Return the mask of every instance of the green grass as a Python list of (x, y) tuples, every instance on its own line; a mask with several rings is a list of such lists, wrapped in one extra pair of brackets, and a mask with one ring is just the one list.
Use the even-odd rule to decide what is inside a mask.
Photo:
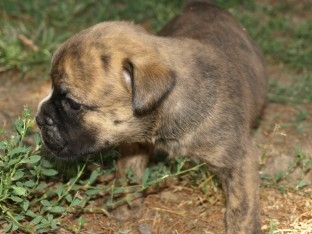
[[(276, 64), (283, 63), (289, 65), (291, 69), (302, 70), (309, 68), (307, 64), (311, 63), (312, 55), (312, 47), (310, 46), (312, 42), (312, 21), (309, 17), (303, 18), (299, 16), (303, 13), (298, 13), (299, 9), (282, 1), (279, 1), (274, 8), (266, 3), (260, 4), (252, 11), (250, 11), (245, 14), (241, 14), (240, 8), (237, 8), (234, 12), (258, 43), (265, 54), (271, 58)], [(307, 12), (312, 11), (312, 3), (307, 3), (302, 7)], [(256, 19), (255, 15), (259, 16)]]
[(270, 91), (269, 96), (271, 101), (275, 102), (284, 103), (290, 103), (294, 104), (307, 103), (312, 103), (312, 78), (311, 74), (306, 71), (303, 72), (305, 73), (298, 75), (293, 75), (293, 80), (289, 83), (282, 83), (277, 81), (273, 79), (270, 80), (269, 85)]
[[(158, 31), (162, 25), (178, 11), (180, 6), (180, 1), (176, 0), (144, 1), (146, 0), (134, 1), (115, 1), (111, 0), (101, 1), (89, 0), (80, 2), (69, 0), (55, 4), (55, 1), (45, 1), (35, 0), (31, 1), (5, 0), (0, 2), (0, 22), (1, 26), (0, 33), (0, 71), (17, 70), (21, 72), (21, 76), (26, 74), (35, 76), (37, 72), (31, 72), (36, 65), (41, 65), (46, 73), (49, 66), (49, 62), (53, 52), (59, 44), (71, 35), (87, 27), (105, 20), (129, 20), (140, 23), (146, 21), (154, 31)], [(28, 46), (23, 44), (19, 38), (21, 34), (25, 36), (38, 47), (37, 51)]]
[[(132, 171), (128, 171), (127, 180), (131, 185), (125, 187), (123, 179), (115, 180), (105, 184), (96, 183), (100, 176), (106, 177), (115, 172), (115, 167), (111, 164), (116, 160), (116, 155), (113, 150), (104, 156), (104, 160), (109, 161), (109, 167), (103, 169), (103, 161), (99, 163), (93, 160), (86, 160), (83, 162), (74, 162), (66, 167), (66, 174), (62, 176), (62, 170), (58, 169), (52, 164), (40, 156), (40, 152), (41, 146), (38, 134), (34, 135), (35, 141), (34, 147), (28, 146), (24, 144), (24, 139), (27, 135), (29, 129), (34, 121), (30, 112), (25, 108), (22, 119), (15, 120), (16, 134), (7, 139), (0, 140), (0, 228), (2, 227), (4, 232), (10, 232), (20, 230), (29, 233), (42, 233), (55, 230), (61, 227), (69, 230), (73, 232), (78, 232), (84, 220), (78, 219), (76, 225), (71, 226), (61, 221), (67, 214), (88, 211), (95, 213), (102, 213), (109, 216), (107, 209), (116, 207), (118, 204), (127, 202), (131, 204), (131, 200), (136, 194), (144, 191), (151, 186), (159, 184), (169, 177), (179, 177), (185, 174), (191, 174), (191, 172), (196, 172), (205, 164), (202, 164), (185, 167), (189, 160), (181, 158), (177, 158), (175, 162), (167, 164), (159, 163), (145, 170), (142, 177), (142, 182), (139, 182), (137, 178)], [(102, 207), (87, 208), (89, 202), (105, 194), (110, 197)], [(115, 197), (130, 189), (134, 192), (127, 192), (127, 195), (115, 200)], [(92, 170), (88, 169), (89, 167), (97, 169)]]
[[(262, 179), (264, 182), (263, 184), (266, 186), (275, 188), (279, 189), (283, 194), (286, 190), (291, 189), (299, 190), (304, 187), (308, 184), (308, 182), (305, 178), (305, 176), (309, 171), (311, 168), (312, 164), (312, 160), (308, 155), (304, 154), (300, 148), (295, 148), (294, 157), (292, 161), (290, 162), (286, 171), (281, 171), (273, 175), (262, 175)], [(300, 171), (300, 175), (297, 176), (296, 181), (292, 176), (292, 172), (293, 174), (295, 170)], [(294, 186), (293, 185), (289, 186), (289, 181), (291, 181)]]
[(280, 77), (270, 76), (269, 97), (271, 101), (276, 102), (283, 103), (287, 102), (296, 104), (301, 103), (312, 103), (312, 68), (311, 64), (312, 58), (312, 20), (308, 17), (302, 17), (302, 11), (307, 13), (312, 11), (312, 2), (306, 2), (295, 6), (282, 1), (278, 2), (272, 7), (266, 0), (261, 3), (258, 3), (253, 7), (247, 9), (242, 6), (230, 10), (241, 22), (258, 44), (265, 55), (268, 63), (276, 64), (284, 68), (286, 74), (291, 74), (292, 80), (286, 84), (284, 80)]
[[(168, 1), (170, 0), (150, 1), (141, 0), (137, 1), (115, 1), (111, 0), (101, 1), (89, 0), (81, 2), (70, 0), (61, 2), (32, 0), (32, 1), (5, 0), (0, 3), (0, 22), (1, 26), (0, 33), (0, 71), (18, 71), (20, 76), (47, 77), (51, 56), (58, 45), (72, 34), (84, 28), (105, 20), (129, 20), (146, 25), (153, 31), (157, 31), (180, 10), (182, 4), (180, 0)], [(296, 103), (311, 103), (312, 99), (311, 89), (312, 71), (311, 65), (312, 57), (312, 32), (312, 19), (300, 17), (300, 12), (312, 12), (312, 3), (308, 2), (299, 4), (295, 6), (282, 1), (272, 7), (268, 1), (257, 2), (251, 1), (239, 1), (235, 0), (229, 1), (217, 0), (220, 5), (229, 9), (241, 22), (255, 39), (263, 51), (268, 61), (277, 64), (282, 64), (289, 73), (297, 74), (291, 83), (287, 85), (275, 81), (275, 77), (271, 77), (270, 100), (277, 102), (283, 102), (290, 100)], [(23, 35), (30, 40), (37, 46), (38, 50), (35, 50), (21, 42), (18, 35)]]
[[(99, 177), (106, 176), (115, 170), (114, 166), (103, 168), (102, 162), (93, 161), (78, 163), (64, 170), (41, 158), (39, 137), (35, 137), (35, 146), (31, 147), (24, 144), (23, 140), (33, 120), (30, 114), (24, 111), (24, 117), (16, 122), (16, 134), (7, 139), (0, 131), (0, 178), (0, 224), (7, 232), (19, 229), (31, 233), (57, 229), (61, 226), (78, 233), (85, 220), (79, 219), (75, 226), (66, 226), (62, 221), (63, 216), (74, 211), (86, 209), (88, 202), (107, 192), (112, 197), (128, 188), (124, 187), (117, 188), (114, 183), (101, 185), (96, 184)], [(78, 1), (73, 0), (59, 1), (49, 1), (31, 0), (27, 1), (3, 0), (0, 5), (0, 81), (17, 75), (22, 80), (28, 77), (47, 80), (49, 71), (51, 57), (58, 45), (71, 35), (89, 26), (105, 20), (130, 20), (148, 27), (150, 31), (156, 32), (181, 9), (182, 0), (155, 0), (151, 1), (109, 0), (98, 1), (94, 0)], [(272, 6), (268, 0), (262, 1), (216, 0), (220, 5), (226, 8), (236, 16), (260, 46), (269, 64), (274, 64), (284, 69), (282, 74), (270, 74), (269, 95), (270, 101), (295, 105), (312, 102), (312, 20), (307, 16), (312, 10), (312, 2), (304, 1), (291, 5), (284, 1), (278, 1)], [(180, 159), (176, 162), (157, 165), (145, 171), (143, 183), (138, 185), (137, 191), (142, 191), (170, 176), (176, 177), (188, 172), (190, 184), (196, 185), (204, 192), (210, 189), (210, 181), (217, 182), (213, 179), (205, 180), (206, 173), (194, 166), (184, 168), (186, 161)], [(288, 171), (265, 178), (274, 186), (279, 188), (281, 181), (287, 178), (298, 164), (304, 174), (311, 166), (311, 160), (297, 148), (294, 164), (290, 165)], [(300, 109), (294, 121), (298, 124), (310, 115), (304, 109)], [(113, 199), (97, 211), (108, 215), (106, 208), (116, 205), (119, 201)], [(304, 188), (306, 181), (298, 180), (296, 189)], [(88, 169), (90, 164), (98, 169), (92, 171)], [(114, 152), (104, 158), (115, 157)], [(130, 173), (128, 180), (136, 180)], [(287, 81), (280, 76), (289, 75)], [(21, 36), (29, 40), (29, 45)]]

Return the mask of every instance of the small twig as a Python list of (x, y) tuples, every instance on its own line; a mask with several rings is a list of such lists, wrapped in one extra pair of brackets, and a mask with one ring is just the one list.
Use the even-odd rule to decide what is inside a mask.
[(92, 207), (90, 208), (86, 208), (86, 207), (81, 209), (81, 208), (70, 207), (66, 210), (68, 213), (75, 214), (79, 213), (86, 214), (103, 214), (107, 216), (109, 219), (111, 216), (111, 215), (106, 209), (102, 208), (96, 208)]
[(150, 207), (153, 209), (159, 211), (163, 211), (174, 214), (179, 215), (183, 217), (187, 217), (186, 216), (185, 212), (179, 212), (171, 210), (166, 208), (156, 207)]
[(18, 37), (22, 44), (30, 48), (34, 51), (37, 52), (39, 50), (38, 46), (36, 46), (32, 40), (28, 38), (24, 35), (23, 34), (19, 34)]

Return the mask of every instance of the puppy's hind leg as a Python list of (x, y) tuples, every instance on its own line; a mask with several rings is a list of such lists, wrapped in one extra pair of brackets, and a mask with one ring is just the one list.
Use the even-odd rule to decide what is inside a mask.
[[(124, 198), (126, 199), (121, 205), (115, 208), (112, 212), (115, 218), (122, 221), (141, 217), (143, 200), (143, 193), (137, 190), (136, 185), (140, 184), (142, 180), (143, 173), (148, 164), (150, 156), (153, 151), (153, 147), (148, 144), (134, 143), (136, 144), (125, 144), (121, 145), (120, 149), (121, 155), (117, 162), (117, 177), (121, 182), (121, 186), (126, 186), (127, 188), (121, 195), (121, 199)], [(133, 179), (129, 179), (130, 176)]]
[(219, 171), (218, 175), (221, 181), (223, 189), (225, 193), (226, 201), (226, 213), (225, 217), (227, 234), (261, 234), (259, 203), (259, 185), (258, 162), (256, 154), (252, 147), (249, 147), (242, 156), (239, 161), (231, 169), (223, 169)]

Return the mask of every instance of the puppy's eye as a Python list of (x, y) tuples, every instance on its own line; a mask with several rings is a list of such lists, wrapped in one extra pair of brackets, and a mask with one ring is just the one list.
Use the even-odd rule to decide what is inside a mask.
[(65, 98), (63, 101), (63, 106), (65, 107), (69, 106), (71, 109), (75, 110), (79, 110), (81, 108), (81, 104), (78, 103), (70, 98)]

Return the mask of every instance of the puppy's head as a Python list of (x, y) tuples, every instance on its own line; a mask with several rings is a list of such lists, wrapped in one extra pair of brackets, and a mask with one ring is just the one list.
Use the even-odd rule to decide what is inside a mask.
[(52, 60), (51, 72), (52, 86), (51, 94), (40, 102), (36, 121), (40, 128), (43, 141), (46, 146), (57, 157), (72, 157), (97, 152), (111, 146), (126, 142), (133, 142), (148, 141), (157, 115), (157, 110), (174, 85), (175, 81), (174, 74), (162, 60), (152, 40), (153, 36), (148, 35), (143, 29), (130, 23), (118, 22), (107, 22), (94, 26), (75, 35), (65, 42), (56, 52)]

